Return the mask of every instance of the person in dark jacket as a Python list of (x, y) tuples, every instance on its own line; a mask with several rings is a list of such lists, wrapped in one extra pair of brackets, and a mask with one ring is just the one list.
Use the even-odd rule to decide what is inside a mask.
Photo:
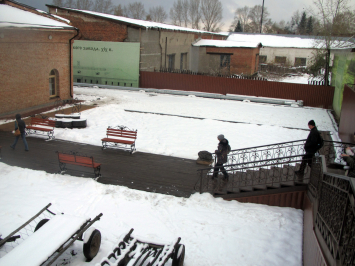
[(22, 139), (25, 146), (25, 151), (29, 151), (29, 150), (25, 135), (26, 135), (25, 130), (26, 126), (25, 122), (21, 119), (21, 115), (20, 114), (16, 114), (15, 129), (16, 131), (19, 128), (21, 134), (20, 135), (15, 137), (15, 140), (13, 144), (9, 146), (14, 150), (17, 143), (20, 136), (21, 136)]
[(303, 177), (305, 168), (306, 168), (307, 163), (311, 168), (312, 166), (312, 158), (317, 151), (318, 151), (320, 147), (319, 145), (321, 138), (320, 134), (315, 124), (314, 120), (310, 120), (308, 123), (308, 126), (310, 130), (310, 132), (305, 143), (304, 147), (306, 154), (303, 156), (301, 165), (299, 170), (295, 172), (298, 177), (301, 178)]
[(217, 136), (217, 138), (219, 141), (218, 147), (215, 151), (216, 157), (217, 155), (217, 160), (216, 164), (214, 168), (213, 178), (217, 178), (219, 170), (223, 173), (224, 177), (224, 181), (228, 181), (229, 176), (228, 175), (224, 167), (223, 168), (223, 164), (227, 162), (227, 155), (229, 151), (229, 143), (227, 139), (225, 139), (223, 134), (221, 134)]

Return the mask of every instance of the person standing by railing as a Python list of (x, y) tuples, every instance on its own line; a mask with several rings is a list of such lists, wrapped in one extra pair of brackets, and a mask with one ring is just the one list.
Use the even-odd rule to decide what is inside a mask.
[(224, 167), (223, 168), (223, 164), (227, 162), (228, 153), (229, 153), (231, 149), (229, 143), (227, 139), (225, 139), (223, 134), (221, 134), (217, 136), (217, 138), (219, 141), (218, 147), (215, 151), (216, 157), (217, 155), (217, 160), (216, 164), (214, 168), (213, 178), (217, 178), (219, 170), (223, 173), (224, 177), (224, 181), (228, 181), (229, 177)]
[(311, 167), (312, 167), (312, 158), (317, 151), (321, 148), (323, 144), (323, 140), (315, 124), (314, 120), (310, 120), (308, 123), (308, 126), (310, 130), (310, 132), (305, 143), (304, 148), (306, 152), (306, 153), (302, 158), (302, 162), (299, 170), (295, 172), (299, 179), (303, 178), (305, 169), (307, 164)]

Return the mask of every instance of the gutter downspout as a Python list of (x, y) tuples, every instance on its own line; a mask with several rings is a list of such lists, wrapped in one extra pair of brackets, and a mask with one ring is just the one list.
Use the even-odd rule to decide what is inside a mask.
[(69, 90), (70, 88), (70, 97), (73, 98), (72, 90), (73, 86), (73, 82), (72, 67), (72, 47), (71, 43), (73, 39), (77, 37), (79, 35), (80, 31), (78, 28), (74, 28), (77, 30), (77, 34), (69, 40), (69, 50), (70, 48), (69, 52), (70, 56), (69, 57), (69, 74), (70, 86)]

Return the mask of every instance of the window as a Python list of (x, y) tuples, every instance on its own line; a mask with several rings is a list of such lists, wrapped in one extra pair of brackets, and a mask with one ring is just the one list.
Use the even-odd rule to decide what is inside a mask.
[(286, 57), (275, 56), (275, 63), (284, 64), (286, 63)]
[(168, 68), (170, 69), (174, 69), (175, 67), (175, 54), (171, 54), (169, 55), (168, 56)]
[(180, 70), (186, 70), (187, 68), (187, 53), (181, 53), (180, 64)]
[(49, 78), (49, 93), (50, 97), (56, 97), (58, 94), (58, 74), (57, 70), (54, 69), (50, 71)]
[(295, 66), (306, 66), (306, 58), (297, 58), (296, 56), (295, 61)]
[(267, 56), (265, 55), (260, 55), (259, 58), (259, 63), (266, 63), (267, 61)]
[(220, 66), (221, 68), (225, 68), (229, 69), (230, 67), (230, 55), (220, 55)]

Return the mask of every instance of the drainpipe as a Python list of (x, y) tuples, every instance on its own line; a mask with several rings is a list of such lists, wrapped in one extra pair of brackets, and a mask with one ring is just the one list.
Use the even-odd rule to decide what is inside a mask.
[(167, 64), (166, 66), (167, 56), (167, 38), (166, 36), (165, 47), (165, 70), (167, 66)]
[(69, 74), (70, 86), (69, 90), (70, 88), (70, 95), (72, 99), (73, 97), (72, 91), (73, 83), (72, 66), (72, 48), (71, 44), (72, 40), (78, 36), (80, 32), (81, 31), (77, 28), (74, 28), (77, 30), (77, 34), (69, 40), (69, 55), (70, 53), (69, 60)]

